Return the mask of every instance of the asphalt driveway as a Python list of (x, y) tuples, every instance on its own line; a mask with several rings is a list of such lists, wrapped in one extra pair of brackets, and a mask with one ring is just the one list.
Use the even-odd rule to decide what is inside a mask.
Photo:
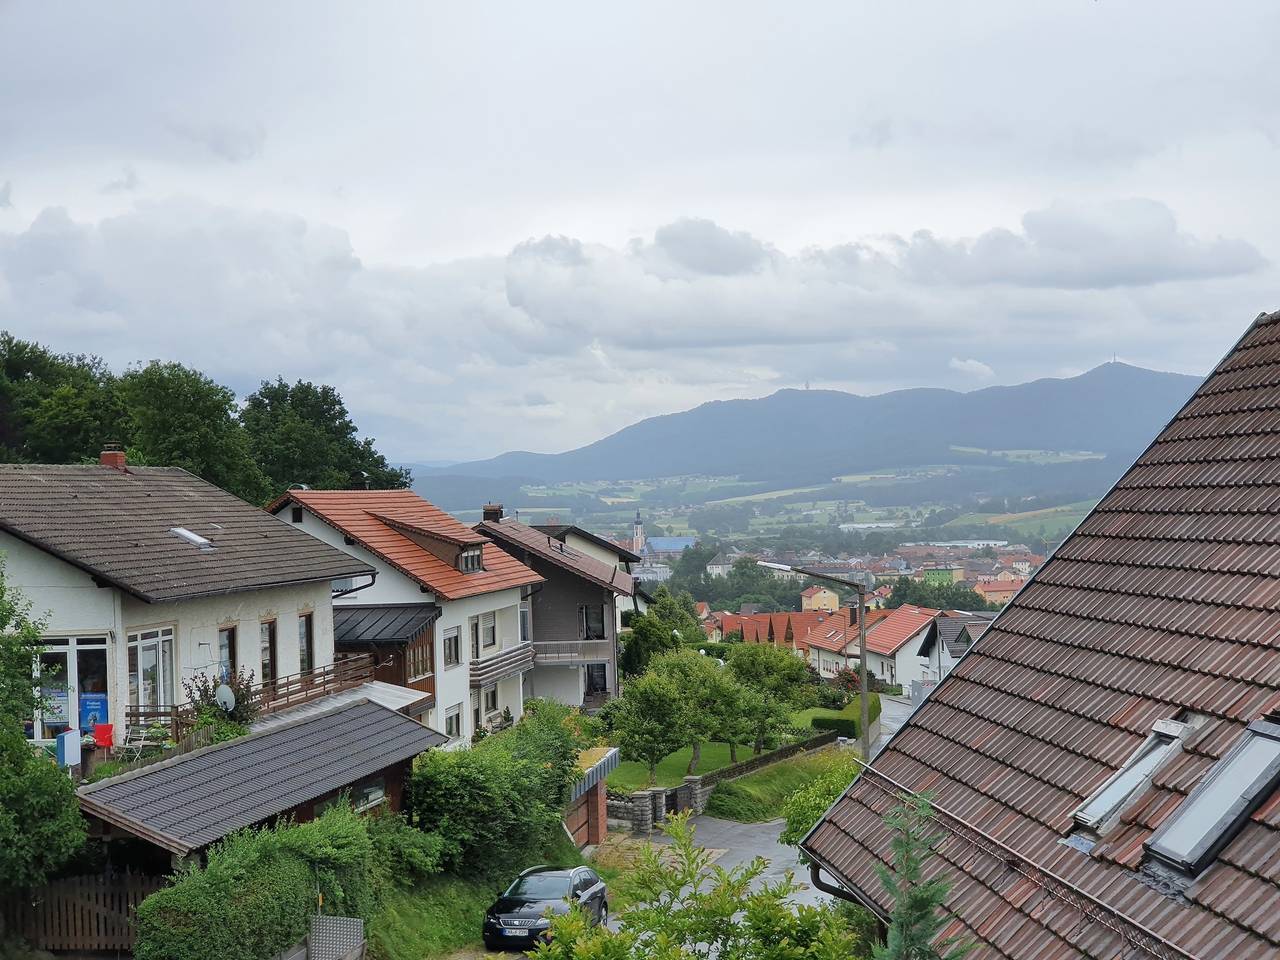
[(906, 721), (913, 709), (910, 699), (906, 697), (900, 697), (881, 694), (880, 737), (872, 748), (874, 752), (878, 752), (889, 739)]
[[(781, 880), (788, 869), (794, 873), (796, 883), (801, 887), (793, 896), (794, 902), (813, 904), (827, 902), (832, 898), (808, 884), (808, 868), (799, 862), (796, 848), (779, 843), (778, 838), (784, 826), (782, 820), (753, 824), (744, 824), (703, 815), (692, 820), (696, 828), (695, 839), (701, 847), (721, 851), (714, 864), (726, 869), (749, 862), (758, 855), (770, 861), (767, 869), (757, 881), (757, 885)], [(655, 833), (654, 842), (670, 842), (663, 834)]]

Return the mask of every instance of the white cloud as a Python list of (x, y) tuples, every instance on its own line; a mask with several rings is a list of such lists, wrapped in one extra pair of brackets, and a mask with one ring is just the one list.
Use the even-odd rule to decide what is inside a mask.
[(952, 357), (948, 362), (948, 368), (979, 379), (990, 379), (995, 377), (995, 371), (987, 364), (975, 359), (963, 359)]

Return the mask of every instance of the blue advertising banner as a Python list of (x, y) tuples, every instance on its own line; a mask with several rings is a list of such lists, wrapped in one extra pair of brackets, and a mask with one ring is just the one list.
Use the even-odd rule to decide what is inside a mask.
[(99, 722), (109, 722), (108, 709), (108, 695), (104, 692), (80, 692), (79, 697), (79, 711), (80, 729), (85, 732), (92, 731)]

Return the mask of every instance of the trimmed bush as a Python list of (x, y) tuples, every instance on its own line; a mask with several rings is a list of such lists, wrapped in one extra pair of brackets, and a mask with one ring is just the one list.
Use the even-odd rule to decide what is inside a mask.
[[(855, 739), (859, 737), (860, 709), (859, 699), (855, 697), (837, 714), (818, 713), (810, 719), (810, 726), (816, 730), (831, 730), (844, 737)], [(881, 714), (881, 702), (878, 694), (872, 693), (868, 703), (870, 723), (874, 724)]]
[(190, 868), (176, 877), (172, 885), (146, 898), (137, 910), (136, 960), (225, 960), (229, 957), (267, 958), (301, 939), (309, 929), (310, 917), (317, 912), (317, 890), (323, 897), (323, 913), (372, 918), (395, 870), (425, 870), (433, 868), (430, 849), (438, 840), (421, 836), (392, 814), (368, 819), (355, 814), (347, 804), (335, 804), (311, 822), (240, 831), (210, 850), (206, 868)]

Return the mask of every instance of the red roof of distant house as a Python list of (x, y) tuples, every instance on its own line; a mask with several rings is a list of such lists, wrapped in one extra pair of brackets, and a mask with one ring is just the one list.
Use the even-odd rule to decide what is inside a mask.
[[(805, 648), (815, 647), (836, 653), (844, 653), (851, 644), (856, 648), (858, 634), (856, 618), (850, 609), (844, 608), (827, 615), (826, 619), (820, 621), (811, 627), (801, 643), (796, 644)], [(868, 632), (876, 624), (888, 617), (893, 612), (886, 610), (867, 610)], [(868, 644), (870, 650), (870, 633), (868, 633)]]
[(827, 587), (816, 586), (811, 586), (802, 591), (801, 595), (802, 597), (811, 598), (825, 591), (829, 592)]
[(904, 605), (890, 611), (888, 615), (874, 627), (869, 627), (867, 641), (868, 651), (891, 657), (905, 643), (931, 622), (942, 611), (911, 605)]
[[(266, 509), (277, 514), (286, 504), (297, 503), (392, 566), (447, 601), (541, 582), (543, 578), (476, 532), (410, 490), (355, 491), (289, 490)], [(428, 536), (457, 545), (483, 544), (483, 571), (463, 573), (411, 538), (416, 534)]]
[(709, 603), (702, 601), (700, 601), (695, 604), (695, 613), (701, 618), (707, 618), (710, 614)]

